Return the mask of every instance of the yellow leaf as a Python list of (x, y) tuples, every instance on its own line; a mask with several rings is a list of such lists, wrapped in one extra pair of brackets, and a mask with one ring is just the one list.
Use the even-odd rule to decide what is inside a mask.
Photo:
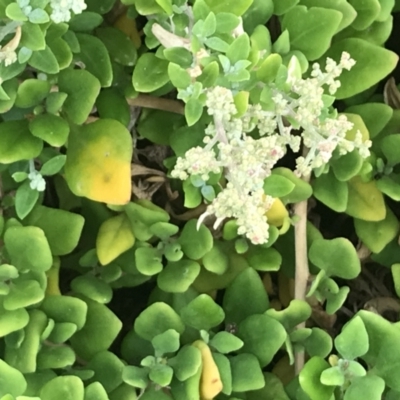
[(132, 139), (128, 130), (119, 121), (108, 119), (101, 119), (91, 123), (71, 130), (68, 143), (67, 159), (65, 167), (65, 177), (72, 192), (78, 196), (83, 196), (95, 201), (116, 205), (128, 204), (131, 196), (131, 161), (133, 148)]
[(127, 16), (127, 11), (119, 17), (114, 23), (114, 27), (120, 30), (126, 34), (131, 40), (137, 49), (141, 46), (141, 40), (140, 35), (137, 28), (135, 19), (132, 19)]
[(348, 181), (349, 194), (348, 192), (348, 202), (346, 210), (346, 213), (351, 216), (366, 221), (382, 221), (386, 216), (386, 209), (383, 195), (377, 187), (375, 181), (363, 182), (359, 176), (357, 176)]
[(96, 241), (96, 247), (98, 259), (102, 265), (106, 265), (115, 259), (120, 255), (131, 248), (134, 245), (135, 239), (131, 230), (130, 223), (125, 214), (121, 214), (105, 221), (100, 227)]
[(352, 129), (346, 132), (346, 139), (353, 141), (358, 130), (359, 131), (360, 131), (362, 135), (362, 140), (363, 142), (369, 139), (370, 135), (368, 130), (363, 120), (360, 115), (356, 114), (347, 113), (343, 113), (351, 123), (355, 124), (354, 125)]

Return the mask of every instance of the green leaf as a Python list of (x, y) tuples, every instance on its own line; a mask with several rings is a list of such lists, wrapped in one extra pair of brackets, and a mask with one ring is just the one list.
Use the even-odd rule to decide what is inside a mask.
[(248, 317), (240, 323), (238, 327), (237, 336), (244, 342), (244, 346), (240, 349), (239, 353), (250, 353), (256, 356), (261, 366), (264, 367), (268, 365), (284, 343), (287, 336), (285, 329), (279, 322), (267, 315), (255, 314)]
[(162, 333), (153, 337), (152, 341), (151, 341), (156, 353), (156, 357), (160, 357), (165, 354), (171, 353), (175, 353), (179, 349), (180, 345), (180, 336), (177, 331), (173, 329), (169, 329)]
[(88, 306), (87, 311), (87, 316), (85, 326), (73, 336), (70, 340), (73, 349), (76, 351), (77, 355), (85, 359), (90, 359), (96, 354), (109, 348), (118, 335), (122, 328), (122, 323), (114, 313), (106, 306), (89, 299), (83, 299)]
[(27, 326), (29, 321), (29, 316), (28, 312), (24, 309), (20, 309), (13, 311), (6, 311), (2, 305), (0, 308), (0, 337), (6, 336), (13, 332), (19, 331)]
[(202, 84), (203, 87), (206, 88), (210, 87), (214, 85), (218, 77), (219, 73), (219, 64), (215, 61), (213, 61), (206, 66), (205, 66), (203, 70), (201, 75), (197, 78), (197, 81)]
[(46, 111), (49, 113), (54, 114), (58, 114), (58, 113), (65, 101), (68, 95), (66, 93), (60, 92), (50, 92), (45, 101)]
[(380, 400), (384, 391), (385, 387), (385, 382), (380, 376), (369, 375), (364, 377), (358, 377), (352, 380), (351, 385), (347, 389), (344, 396), (344, 400), (354, 400), (358, 399), (367, 398), (371, 400)]
[(29, 124), (29, 130), (31, 131), (32, 135), (41, 139), (53, 146), (57, 147), (61, 147), (66, 143), (69, 133), (70, 129), (68, 123), (64, 119), (59, 116), (52, 114), (41, 114), (32, 119)]
[(313, 241), (309, 250), (309, 257), (311, 262), (319, 268), (325, 271), (328, 276), (336, 276), (345, 279), (353, 279), (357, 277), (361, 271), (361, 267), (359, 258), (355, 249), (351, 242), (347, 239), (343, 238), (331, 239), (333, 240), (317, 239)]
[(273, 0), (274, 4), (274, 14), (280, 16), (286, 13), (292, 9), (300, 0)]
[(45, 37), (43, 32), (38, 25), (36, 25), (30, 22), (25, 22), (21, 27), (22, 35), (20, 44), (25, 47), (33, 51), (44, 50), (46, 46)]
[(294, 174), (294, 172), (287, 168), (282, 167), (278, 167), (273, 169), (272, 175), (277, 175), (286, 178), (294, 184), (294, 187), (289, 194), (283, 196), (279, 196), (285, 204), (290, 203), (296, 203), (304, 200), (309, 198), (312, 194), (312, 189), (311, 185), (305, 182)]
[(253, 391), (246, 393), (246, 400), (257, 400), (261, 399), (266, 400), (290, 400), (281, 381), (274, 373), (264, 372), (265, 386), (261, 389), (257, 391)]
[[(184, 124), (184, 120), (183, 116), (160, 110), (152, 110), (142, 115), (137, 125), (137, 130), (140, 135), (145, 138), (156, 144), (165, 145), (169, 145), (171, 135)], [(182, 139), (182, 135), (178, 136)]]
[(232, 390), (235, 392), (245, 392), (260, 389), (265, 386), (265, 382), (260, 365), (256, 357), (252, 354), (244, 353), (233, 357), (229, 360), (231, 364), (232, 374)]
[(108, 393), (112, 391), (122, 384), (122, 373), (125, 364), (114, 354), (108, 351), (103, 351), (98, 353), (90, 360), (86, 366), (87, 369), (94, 371), (93, 380), (99, 382), (104, 388)]
[(123, 381), (127, 383), (128, 385), (142, 389), (146, 388), (149, 382), (148, 375), (148, 371), (147, 369), (134, 366), (125, 366), (122, 373), (122, 377)]
[(44, 292), (41, 288), (38, 282), (34, 280), (24, 280), (16, 279), (11, 286), (9, 294), (5, 296), (4, 300), (3, 305), (5, 309), (11, 311), (30, 306), (38, 303), (43, 300), (44, 296)]
[[(276, 77), (279, 69), (282, 64), (282, 57), (278, 54), (274, 53), (269, 55), (261, 64), (256, 73), (258, 79), (264, 83), (269, 83), (273, 81)], [(273, 177), (271, 176), (266, 179)]]
[(265, 22), (269, 20), (273, 13), (274, 7), (273, 0), (253, 0), (253, 1), (249, 9), (245, 13), (242, 17), (243, 21), (243, 25), (246, 32), (252, 33), (256, 27), (260, 25), (262, 26)]
[(257, 246), (252, 246), (246, 254), (247, 260), (250, 266), (256, 270), (261, 271), (278, 271), (282, 262), (282, 258), (280, 254), (276, 249), (272, 248), (264, 248)]
[(45, 10), (39, 8), (35, 8), (29, 15), (29, 20), (31, 23), (38, 24), (43, 24), (49, 22), (50, 19), (49, 16)]
[[(11, 260), (11, 264), (21, 271), (31, 270), (41, 272), (48, 270), (52, 264), (52, 257), (50, 247), (43, 231), (39, 228), (31, 226), (25, 227), (15, 226), (7, 229), (4, 235), (4, 241), (7, 252)], [(35, 253), (35, 257), (31, 256)]]
[(86, 70), (74, 70), (68, 69), (61, 72), (58, 79), (59, 90), (67, 94), (68, 96), (63, 105), (63, 110), (71, 120), (75, 124), (79, 125), (84, 123), (92, 110), (101, 87), (99, 80)]
[(3, 83), (0, 87), (5, 93), (5, 94), (8, 99), (0, 100), (0, 113), (4, 113), (10, 110), (14, 104), (16, 97), (18, 87), (18, 83), (17, 79), (13, 79)]
[(400, 163), (400, 158), (396, 149), (399, 146), (400, 142), (400, 134), (394, 134), (384, 137), (380, 143), (382, 153), (383, 153), (387, 160), (389, 165), (392, 166), (396, 165), (396, 164)]
[(164, 86), (169, 81), (168, 70), (168, 61), (156, 57), (154, 53), (144, 53), (139, 58), (136, 64), (132, 77), (132, 83), (136, 91), (147, 93), (152, 92)]
[(313, 193), (317, 200), (321, 201), (324, 204), (333, 210), (337, 212), (343, 212), (346, 210), (348, 201), (348, 186), (346, 182), (342, 182), (337, 179), (331, 169), (327, 174), (323, 174), (317, 178), (312, 182), (313, 189)]
[(83, 13), (73, 15), (68, 23), (71, 30), (78, 32), (88, 32), (93, 30), (97, 27), (101, 25), (103, 21), (103, 17), (96, 12), (86, 11), (81, 12)]
[(135, 46), (130, 38), (124, 33), (120, 30), (112, 27), (103, 27), (96, 30), (96, 34), (105, 45), (110, 55), (111, 59), (118, 63), (122, 65), (132, 67), (136, 63), (137, 57), (137, 51)]
[(221, 12), (228, 12), (233, 14), (239, 16), (243, 15), (246, 11), (252, 4), (253, 0), (205, 0), (205, 3), (209, 6), (211, 11), (217, 14)]
[(229, 266), (228, 250), (221, 241), (215, 241), (212, 249), (207, 253), (206, 253), (202, 259), (202, 263), (205, 269), (211, 272), (216, 274), (221, 275), (226, 272)]
[[(268, 308), (269, 303), (268, 296), (260, 277), (256, 271), (252, 268), (247, 268), (239, 273), (229, 286), (226, 289), (223, 301), (223, 306), (226, 316), (225, 323), (228, 324), (232, 323), (237, 325), (246, 318), (251, 315), (264, 313)], [(242, 300), (246, 298), (246, 303)]]
[(22, 10), (20, 6), (16, 3), (10, 3), (12, 4), (8, 4), (5, 10), (5, 13), (8, 18), (15, 21), (27, 21), (28, 19), (24, 12)]
[(268, 309), (265, 314), (275, 319), (283, 325), (287, 332), (291, 331), (299, 324), (306, 321), (310, 318), (312, 312), (311, 308), (307, 302), (295, 299), (291, 300), (289, 306), (282, 310), (278, 311), (272, 308)]
[(357, 16), (357, 13), (353, 6), (346, 0), (302, 0), (299, 2), (309, 8), (314, 7), (318, 7), (331, 9), (336, 10), (342, 13), (342, 19), (338, 28), (337, 31), (338, 32), (349, 26), (353, 22)]
[(5, 281), (16, 279), (19, 275), (18, 271), (13, 265), (7, 264), (1, 264), (0, 267), (0, 280)]
[(342, 19), (342, 14), (338, 11), (332, 9), (315, 7), (308, 9), (304, 6), (296, 6), (289, 11), (283, 16), (282, 23), (282, 31), (288, 30), (290, 38), (291, 49), (299, 50), (304, 53), (308, 60), (315, 60), (322, 56), (330, 47), (332, 37), (336, 32)]
[(178, 240), (181, 246), (183, 251), (187, 257), (193, 260), (197, 260), (201, 259), (204, 255), (212, 249), (213, 245), (213, 238), (211, 233), (209, 229), (202, 224), (197, 230), (197, 220), (192, 219), (186, 223), (184, 227)]
[(364, 30), (368, 28), (378, 16), (381, 10), (380, 4), (379, 0), (350, 0), (349, 2), (357, 12), (357, 16), (353, 23), (352, 22), (352, 27), (357, 30)]
[(11, 395), (16, 397), (22, 395), (25, 391), (27, 387), (26, 381), (22, 373), (18, 370), (14, 368), (9, 365), (4, 361), (0, 358), (0, 396)]
[(184, 325), (180, 317), (168, 304), (161, 302), (156, 302), (147, 307), (136, 319), (134, 325), (135, 332), (141, 337), (150, 341), (156, 336), (164, 332), (169, 329), (174, 329), (180, 334), (182, 334), (184, 330)]
[(107, 283), (100, 279), (92, 275), (82, 275), (75, 278), (71, 281), (71, 289), (76, 293), (81, 294), (85, 296), (90, 299), (102, 304), (106, 304), (110, 302), (112, 298), (113, 292), (111, 288)]
[(323, 358), (315, 356), (308, 361), (300, 372), (299, 377), (299, 381), (300, 385), (304, 392), (308, 395), (311, 400), (330, 400), (332, 395), (335, 388), (334, 386), (326, 386), (322, 384), (320, 380), (320, 376), (322, 372), (330, 367), (330, 366)]
[(102, 265), (106, 265), (117, 258), (120, 255), (131, 248), (135, 242), (135, 238), (133, 235), (128, 218), (125, 214), (121, 214), (107, 220), (100, 226), (96, 241), (96, 247), (98, 259)]
[(234, 40), (230, 45), (226, 53), (226, 55), (229, 59), (232, 65), (233, 65), (237, 62), (242, 60), (246, 60), (249, 56), (250, 50), (250, 43), (249, 36), (245, 33), (243, 33)]
[(183, 68), (190, 68), (193, 62), (193, 57), (192, 53), (188, 50), (182, 47), (172, 47), (170, 48), (166, 48), (163, 53), (165, 58), (169, 61), (178, 65)]
[(193, 98), (189, 99), (185, 106), (185, 116), (188, 126), (193, 126), (201, 117), (203, 113), (203, 104), (197, 99)]
[(85, 393), (84, 400), (108, 400), (109, 398), (106, 391), (102, 385), (98, 382), (93, 382), (85, 388)]
[(160, 252), (156, 249), (152, 248), (143, 247), (139, 248), (135, 251), (135, 260), (138, 271), (142, 274), (146, 276), (150, 276), (155, 275), (161, 272), (163, 268), (162, 260)]
[(74, 250), (78, 243), (80, 238), (84, 223), (84, 218), (80, 215), (59, 209), (54, 209), (46, 207), (40, 205), (35, 208), (24, 223), (27, 225), (35, 226), (42, 229), (48, 240), (49, 245), (53, 255), (65, 255), (70, 253)]
[(36, 204), (39, 198), (39, 192), (35, 189), (30, 188), (30, 181), (26, 181), (19, 186), (16, 192), (15, 199), (15, 206), (16, 212), (18, 217), (22, 220), (30, 213)]
[(31, 57), (28, 62), (30, 66), (38, 70), (47, 74), (56, 74), (60, 71), (59, 65), (57, 59), (52, 51), (48, 45), (42, 50), (34, 51)]
[(177, 64), (170, 62), (168, 66), (168, 74), (171, 81), (173, 85), (179, 89), (186, 89), (191, 83), (191, 78), (188, 72)]
[(59, 376), (46, 383), (42, 388), (40, 392), (40, 398), (43, 400), (84, 400), (84, 386), (82, 380), (76, 376)]
[[(149, 375), (150, 380), (156, 384), (161, 386), (162, 387), (169, 386), (172, 380), (173, 376), (173, 370), (170, 366), (161, 364), (157, 364), (150, 370)], [(149, 400), (154, 397), (150, 396), (149, 395)], [(165, 395), (167, 399), (168, 398), (170, 397)], [(158, 392), (163, 394), (163, 392)]]
[(386, 216), (383, 220), (375, 222), (376, 221), (366, 221), (355, 218), (354, 223), (357, 235), (370, 250), (374, 253), (380, 253), (386, 246), (389, 243), (397, 236), (399, 229), (399, 223), (396, 217), (391, 210), (387, 207)]
[(177, 379), (181, 381), (185, 381), (191, 377), (195, 375), (202, 363), (201, 358), (201, 352), (194, 346), (189, 345), (181, 348), (176, 356), (168, 359), (168, 363), (174, 370), (175, 375)]
[(213, 353), (213, 358), (219, 372), (221, 381), (223, 385), (222, 393), (229, 396), (232, 392), (232, 372), (231, 365), (228, 358), (224, 355), (219, 353)]
[(210, 340), (209, 345), (214, 348), (220, 353), (224, 354), (238, 351), (239, 349), (243, 348), (244, 342), (238, 337), (226, 331), (220, 331)]
[(108, 88), (103, 90), (102, 90), (96, 100), (96, 107), (100, 117), (105, 118), (115, 119), (125, 126), (128, 127), (131, 118), (129, 105), (125, 97), (117, 88)]
[(165, 268), (161, 271), (157, 278), (157, 284), (160, 289), (166, 292), (171, 293), (183, 293), (187, 291), (189, 287), (194, 281), (200, 272), (200, 266), (197, 262), (183, 259), (176, 262), (169, 262)]
[(180, 310), (182, 320), (186, 325), (198, 330), (203, 330), (207, 331), (221, 324), (225, 318), (225, 314), (222, 308), (207, 294), (201, 294)]
[[(75, 325), (75, 329), (82, 329), (86, 321), (87, 315), (87, 306), (85, 302), (77, 298), (68, 296), (46, 296), (40, 307), (46, 314), (50, 318), (56, 322), (55, 328), (60, 323), (59, 329), (62, 330), (73, 331), (71, 324)], [(64, 324), (68, 323), (68, 325)]]
[(357, 150), (353, 150), (353, 151), (341, 156), (337, 159), (331, 159), (330, 164), (335, 176), (339, 181), (344, 182), (348, 181), (359, 173), (362, 167), (363, 163), (363, 159)]
[(108, 87), (112, 85), (113, 73), (109, 54), (105, 46), (101, 40), (91, 35), (81, 33), (76, 35), (80, 46), (81, 51), (78, 56), (80, 60), (84, 63), (85, 69), (96, 77), (99, 81), (102, 87)]
[(369, 343), (368, 334), (366, 330), (365, 326), (361, 318), (358, 316), (352, 318), (342, 329), (341, 333), (337, 336), (334, 341), (336, 349), (341, 355), (344, 358), (348, 360), (353, 360), (366, 354), (369, 348)]
[(48, 43), (50, 48), (54, 54), (57, 60), (60, 70), (64, 69), (70, 66), (73, 58), (73, 54), (71, 49), (66, 41), (61, 38), (57, 37), (58, 38), (53, 39)]
[(66, 160), (66, 156), (64, 155), (58, 155), (45, 162), (42, 166), (40, 170), (40, 173), (44, 176), (51, 176), (56, 174), (61, 171), (64, 165)]
[(75, 363), (76, 359), (74, 351), (69, 347), (65, 346), (59, 347), (51, 347), (47, 346), (42, 348), (39, 352), (37, 357), (38, 369), (42, 370), (55, 368), (56, 369), (67, 368), (72, 366)]
[(22, 82), (18, 88), (17, 95), (15, 102), (15, 106), (22, 108), (28, 108), (33, 107), (41, 103), (50, 91), (51, 86), (49, 82), (36, 79), (27, 79)]
[[(325, 371), (322, 371), (320, 379), (321, 383), (327, 386), (340, 386), (344, 385), (345, 381), (345, 377), (344, 372), (339, 366), (335, 366), (324, 370)], [(340, 363), (343, 360), (339, 360)]]
[(356, 176), (348, 182), (349, 193), (348, 194), (348, 202), (346, 210), (347, 214), (355, 218), (361, 219), (365, 221), (380, 221), (384, 219), (386, 215), (386, 209), (383, 196), (379, 189), (377, 187), (376, 181), (363, 182), (359, 176)]
[(343, 71), (338, 79), (341, 84), (335, 95), (336, 99), (344, 99), (360, 93), (370, 88), (391, 73), (397, 64), (398, 59), (398, 55), (382, 47), (371, 44), (364, 40), (356, 38), (348, 38), (333, 44), (324, 55), (324, 59), (328, 57), (338, 62), (343, 51), (348, 52), (356, 62), (355, 66), (349, 71)]
[(0, 123), (0, 163), (7, 164), (22, 160), (27, 160), (35, 158), (42, 152), (43, 142), (39, 139), (32, 136), (29, 131), (28, 127), (29, 121), (25, 119), (23, 120), (9, 121)]

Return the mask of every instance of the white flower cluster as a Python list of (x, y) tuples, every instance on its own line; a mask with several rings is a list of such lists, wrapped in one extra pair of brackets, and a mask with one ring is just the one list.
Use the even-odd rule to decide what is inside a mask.
[(36, 190), (40, 192), (45, 190), (46, 186), (46, 182), (41, 174), (37, 171), (33, 171), (29, 173), (28, 178), (30, 181), (30, 186), (32, 190)]
[[(313, 67), (312, 77), (307, 79), (290, 77), (291, 92), (287, 93), (271, 85), (271, 99), (274, 105), (274, 111), (266, 111), (259, 105), (249, 105), (246, 113), (240, 118), (235, 117), (237, 113), (231, 89), (218, 86), (207, 90), (207, 99), (206, 103), (208, 114), (213, 116), (213, 122), (206, 128), (204, 142), (205, 148), (197, 147), (188, 151), (184, 158), (179, 157), (171, 176), (185, 180), (191, 174), (198, 174), (206, 181), (210, 172), (218, 172), (223, 168), (228, 182), (227, 186), (221, 191), (208, 207), (206, 212), (199, 218), (199, 225), (208, 215), (216, 215), (215, 228), (226, 218), (235, 218), (238, 225), (238, 233), (243, 234), (255, 244), (267, 243), (268, 239), (268, 222), (265, 215), (275, 200), (263, 193), (264, 179), (269, 176), (277, 161), (285, 155), (287, 145), (295, 152), (299, 152), (301, 140), (309, 150), (307, 156), (298, 158), (296, 171), (298, 175), (308, 175), (312, 169), (321, 167), (329, 161), (333, 152), (338, 147), (342, 155), (357, 148), (363, 158), (368, 156), (371, 142), (362, 140), (361, 132), (357, 132), (355, 140), (351, 142), (345, 138), (347, 132), (353, 128), (353, 124), (344, 116), (337, 118), (329, 118), (323, 96), (323, 86), (328, 85), (330, 94), (334, 94), (340, 84), (336, 79), (344, 69), (349, 69), (356, 63), (344, 52), (339, 64), (328, 58), (324, 73), (316, 63)], [(301, 134), (292, 134), (293, 127), (287, 121), (294, 121), (297, 129), (301, 128)], [(257, 127), (260, 138), (256, 139), (246, 133), (252, 132)]]
[(35, 161), (31, 160), (29, 162), (29, 171), (28, 178), (30, 181), (30, 187), (32, 190), (36, 190), (40, 192), (44, 191), (46, 187), (46, 182), (42, 175), (35, 169), (34, 162)]
[(79, 14), (87, 8), (87, 6), (83, 0), (51, 0), (50, 3), (52, 10), (50, 17), (55, 23), (68, 22), (71, 18), (71, 11), (75, 14)]

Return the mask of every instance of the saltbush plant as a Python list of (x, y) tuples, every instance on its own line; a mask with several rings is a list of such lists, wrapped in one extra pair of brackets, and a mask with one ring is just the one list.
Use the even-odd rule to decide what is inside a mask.
[[(213, 400), (360, 400), (400, 399), (400, 324), (384, 318), (378, 306), (346, 308), (354, 281), (369, 260), (391, 271), (394, 290), (400, 297), (399, 209), (400, 177), (399, 91), (389, 76), (395, 69), (399, 56), (384, 46), (392, 33), (393, 15), (400, 7), (394, 0), (0, 0), (0, 400)], [(352, 224), (349, 236), (322, 228), (309, 215), (316, 203), (323, 210), (321, 226), (330, 225), (323, 218), (344, 218)]]

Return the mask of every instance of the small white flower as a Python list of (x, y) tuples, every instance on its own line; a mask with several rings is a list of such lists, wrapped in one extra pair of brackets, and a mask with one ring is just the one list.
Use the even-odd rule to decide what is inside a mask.
[(50, 17), (55, 23), (68, 22), (71, 18), (71, 11), (76, 14), (79, 14), (87, 8), (87, 6), (83, 0), (50, 0), (50, 5), (52, 9), (52, 13), (51, 13)]

